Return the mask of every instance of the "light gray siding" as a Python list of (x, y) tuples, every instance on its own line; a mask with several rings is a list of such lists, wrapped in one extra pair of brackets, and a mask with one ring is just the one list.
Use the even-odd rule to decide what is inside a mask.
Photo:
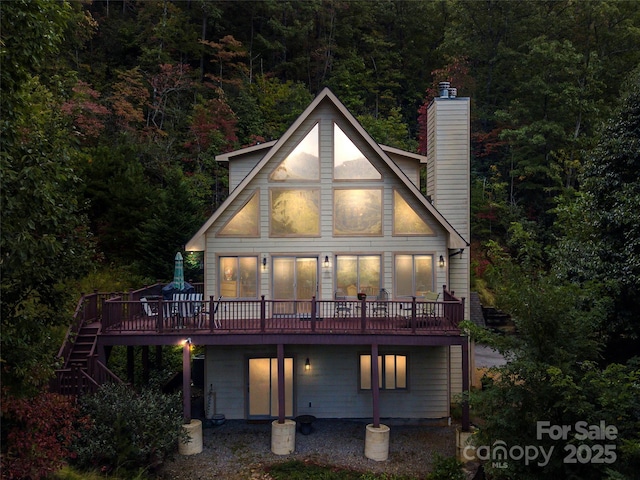
[(229, 191), (234, 190), (240, 183), (251, 171), (261, 159), (265, 152), (260, 151), (247, 154), (229, 161)]
[(451, 367), (450, 376), (450, 393), (452, 402), (459, 401), (459, 396), (462, 391), (462, 370), (460, 367), (462, 364), (462, 349), (458, 344), (453, 346), (449, 347), (450, 363)]
[[(285, 356), (294, 358), (294, 415), (311, 414), (319, 418), (368, 418), (372, 416), (372, 391), (359, 389), (359, 355), (371, 353), (366, 347), (287, 345), (285, 349)], [(449, 356), (448, 347), (381, 347), (379, 352), (408, 355), (408, 390), (380, 390), (380, 415), (384, 417), (405, 418), (448, 418), (450, 409), (448, 376)], [(205, 390), (212, 388), (216, 395), (216, 412), (230, 419), (247, 419), (248, 379), (248, 357), (263, 357), (276, 358), (276, 346), (265, 346), (248, 349), (244, 347), (208, 347), (206, 353)], [(304, 365), (306, 358), (310, 358), (311, 370), (305, 371)]]

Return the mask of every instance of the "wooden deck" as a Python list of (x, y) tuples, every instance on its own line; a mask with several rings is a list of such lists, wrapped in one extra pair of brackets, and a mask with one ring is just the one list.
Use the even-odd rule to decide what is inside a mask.
[(159, 299), (148, 302), (147, 312), (139, 300), (123, 300), (119, 298), (104, 300), (102, 307), (101, 334), (133, 335), (144, 334), (182, 335), (186, 333), (233, 334), (315, 334), (449, 335), (459, 333), (458, 324), (463, 319), (464, 303), (457, 299), (438, 302), (421, 302), (413, 298), (407, 301), (327, 301), (323, 300), (299, 301), (237, 300), (216, 301), (212, 298), (198, 305), (185, 301), (166, 301)]

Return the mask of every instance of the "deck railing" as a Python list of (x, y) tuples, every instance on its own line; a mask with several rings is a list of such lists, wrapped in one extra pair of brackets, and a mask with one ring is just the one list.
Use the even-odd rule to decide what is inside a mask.
[(210, 298), (201, 302), (164, 300), (161, 296), (147, 301), (147, 309), (138, 299), (132, 300), (119, 296), (108, 299), (103, 304), (102, 333), (154, 332), (159, 333), (174, 333), (179, 330), (208, 331), (214, 333), (388, 333), (415, 333), (430, 334), (455, 332), (464, 316), (464, 301), (446, 291), (442, 301), (422, 301), (413, 296), (403, 300), (380, 301), (363, 299), (294, 301), (290, 300), (239, 300)]

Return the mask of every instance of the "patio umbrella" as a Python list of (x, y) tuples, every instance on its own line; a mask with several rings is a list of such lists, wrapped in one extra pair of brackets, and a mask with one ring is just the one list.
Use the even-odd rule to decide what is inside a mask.
[(177, 252), (175, 259), (174, 277), (173, 282), (173, 287), (177, 290), (181, 291), (185, 289), (184, 273), (184, 269), (183, 258), (180, 252)]
[(175, 257), (174, 276), (173, 281), (169, 283), (162, 288), (162, 295), (165, 300), (171, 300), (173, 295), (179, 293), (191, 293), (195, 292), (195, 287), (184, 280), (184, 269), (183, 258), (180, 252), (178, 252)]

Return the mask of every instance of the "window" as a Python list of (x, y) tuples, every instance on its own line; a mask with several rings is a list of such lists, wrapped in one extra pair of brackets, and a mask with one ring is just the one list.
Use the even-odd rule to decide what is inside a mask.
[(218, 236), (247, 237), (259, 237), (259, 195), (255, 192), (250, 200), (220, 229)]
[(318, 125), (317, 123), (306, 136), (277, 168), (272, 173), (270, 177), (272, 181), (301, 180), (306, 181), (319, 180), (319, 156)]
[(223, 297), (234, 298), (257, 298), (258, 257), (220, 257), (220, 270), (219, 275), (220, 293)]
[(318, 189), (279, 189), (275, 188), (270, 190), (270, 236), (318, 236), (320, 232), (320, 194)]
[(382, 189), (336, 189), (334, 192), (334, 235), (382, 235)]
[(382, 177), (379, 171), (375, 168), (358, 148), (336, 124), (334, 124), (334, 179), (339, 180), (380, 180)]
[(337, 289), (341, 290), (345, 295), (354, 296), (358, 293), (365, 293), (370, 296), (378, 294), (380, 289), (381, 267), (381, 260), (379, 255), (338, 255), (336, 258), (336, 283)]
[[(378, 384), (380, 389), (391, 390), (407, 389), (407, 355), (385, 354), (378, 355)], [(369, 391), (372, 387), (372, 367), (370, 354), (360, 354), (360, 389)]]
[(396, 235), (433, 235), (433, 231), (430, 227), (417, 213), (400, 194), (400, 193), (394, 190), (394, 214), (393, 233)]
[(422, 296), (426, 292), (433, 291), (434, 280), (433, 261), (433, 255), (395, 255), (395, 293), (396, 297), (409, 296)]

